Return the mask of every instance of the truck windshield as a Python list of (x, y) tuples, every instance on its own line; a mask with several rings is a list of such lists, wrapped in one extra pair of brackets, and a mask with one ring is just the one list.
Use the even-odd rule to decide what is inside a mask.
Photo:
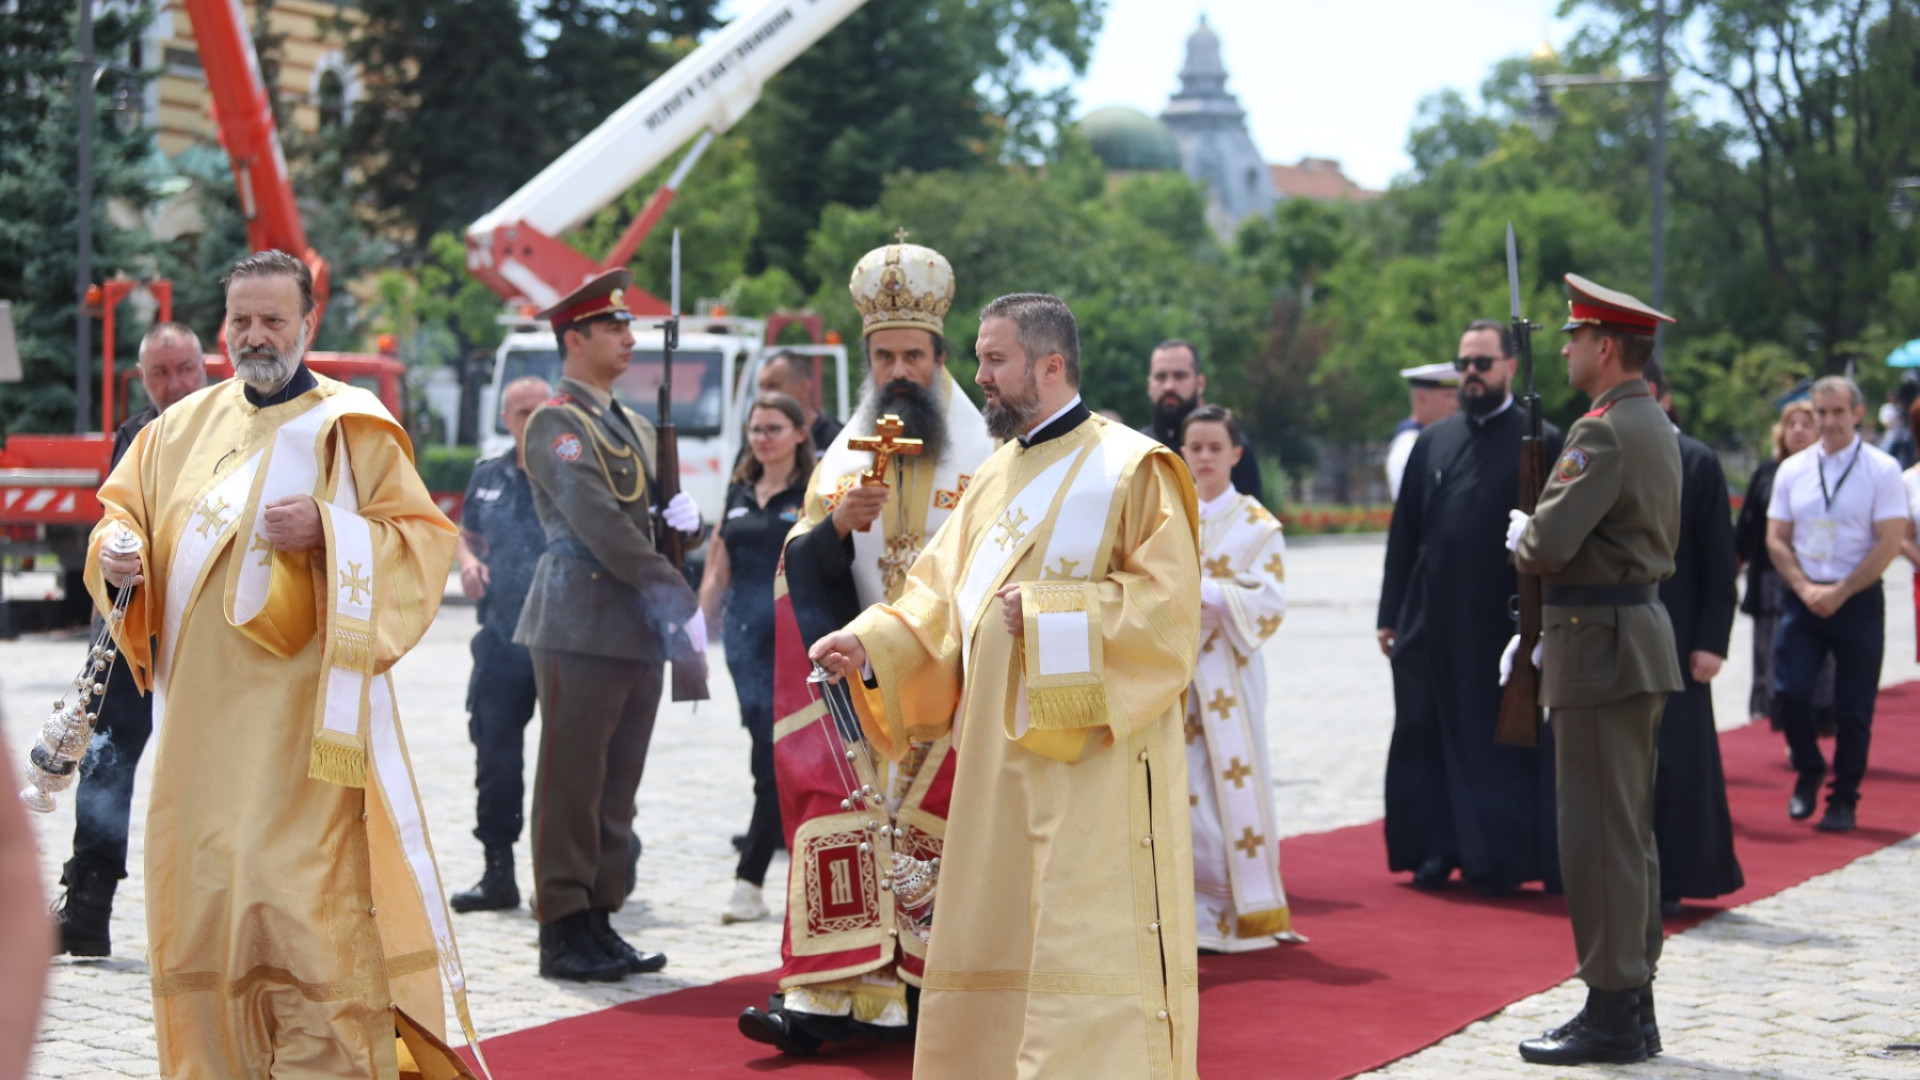
[[(722, 432), (723, 402), (722, 354), (717, 351), (678, 351), (674, 359), (674, 420), (683, 436), (698, 438), (717, 437)], [(661, 351), (635, 349), (629, 369), (615, 381), (615, 395), (632, 410), (652, 422), (658, 423), (658, 391), (665, 365)], [(515, 350), (507, 354), (500, 384), (502, 388), (521, 376), (534, 375), (553, 385), (560, 380), (560, 359), (556, 350)], [(494, 422), (496, 434), (507, 435), (504, 424), (496, 415)]]

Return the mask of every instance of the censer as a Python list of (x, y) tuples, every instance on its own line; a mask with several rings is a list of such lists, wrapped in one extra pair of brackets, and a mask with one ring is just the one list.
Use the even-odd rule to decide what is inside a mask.
[[(816, 664), (808, 678), (809, 690), (827, 706), (818, 719), (833, 757), (840, 782), (847, 794), (840, 804), (842, 811), (860, 810), (867, 816), (863, 824), (865, 831), (898, 841), (906, 835), (889, 809), (871, 760), (863, 748), (849, 744), (849, 738), (858, 741), (860, 729), (848, 687), (837, 685), (830, 672)], [(940, 865), (939, 857), (923, 860), (893, 849), (890, 867), (880, 876), (880, 889), (890, 891), (909, 920), (912, 932), (924, 942), (928, 936)], [(858, 848), (863, 855), (872, 854), (872, 841), (862, 841)]]
[[(117, 589), (112, 609), (106, 613), (102, 628), (93, 638), (84, 663), (72, 686), (76, 696), (71, 704), (63, 698), (57, 701), (30, 751), (26, 777), (28, 785), (19, 796), (28, 809), (47, 814), (56, 808), (55, 794), (71, 786), (93, 737), (108, 677), (118, 657), (112, 632), (120, 625), (134, 588), (130, 583)], [(115, 528), (103, 544), (114, 555), (135, 555), (141, 548), (141, 541), (123, 525)]]

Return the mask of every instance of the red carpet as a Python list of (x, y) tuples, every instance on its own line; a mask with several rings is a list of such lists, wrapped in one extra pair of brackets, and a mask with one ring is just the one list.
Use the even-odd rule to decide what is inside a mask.
[[(1536, 893), (1489, 901), (1463, 889), (1427, 894), (1405, 885), (1406, 875), (1389, 876), (1378, 822), (1282, 842), (1283, 865), (1296, 922), (1312, 943), (1244, 955), (1201, 958), (1201, 1075), (1248, 1075), (1296, 1080), (1332, 1080), (1371, 1069), (1420, 1049), (1474, 1021), (1573, 975), (1571, 934), (1561, 901)], [(905, 1047), (862, 1045), (813, 1059), (787, 1059), (736, 1034), (733, 1017), (747, 1004), (763, 1004), (774, 983), (769, 973), (686, 990), (490, 1039), (484, 1047), (501, 1080), (555, 1077), (731, 1077), (795, 1069), (807, 1080), (910, 1077), (910, 1054)], [(1685, 929), (1724, 908), (1760, 899), (1920, 832), (1920, 682), (1882, 691), (1857, 831), (1833, 837), (1787, 819), (1784, 809), (1792, 783), (1778, 735), (1749, 726), (1723, 735), (1722, 750), (1746, 889), (1670, 921), (1669, 930)]]

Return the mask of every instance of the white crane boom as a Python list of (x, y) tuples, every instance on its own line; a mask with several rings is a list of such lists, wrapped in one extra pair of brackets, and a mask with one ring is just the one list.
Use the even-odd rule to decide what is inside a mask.
[(730, 22), (647, 87), (505, 201), (472, 224), (467, 231), (470, 243), (485, 248), (497, 228), (521, 222), (555, 238), (588, 219), (702, 132), (725, 133), (754, 105), (766, 81), (866, 2), (861, 0), (774, 0), (759, 10)]

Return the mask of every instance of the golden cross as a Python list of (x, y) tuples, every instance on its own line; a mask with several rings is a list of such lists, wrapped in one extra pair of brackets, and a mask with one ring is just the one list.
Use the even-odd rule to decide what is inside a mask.
[(1080, 564), (1078, 560), (1068, 560), (1062, 555), (1058, 560), (1058, 569), (1052, 567), (1044, 568), (1042, 580), (1055, 580), (1075, 582), (1085, 582), (1089, 580), (1088, 576), (1074, 573), (1075, 568)]
[(1235, 757), (1230, 757), (1230, 767), (1222, 772), (1223, 778), (1233, 783), (1236, 788), (1244, 788), (1246, 778), (1252, 775), (1252, 768)]
[(370, 593), (371, 585), (370, 578), (362, 574), (360, 562), (349, 561), (347, 570), (339, 572), (340, 583), (339, 588), (349, 592), (349, 602), (356, 604), (365, 603), (360, 594)]
[(198, 513), (202, 519), (201, 524), (196, 528), (203, 538), (210, 536), (215, 529), (222, 528), (226, 523), (224, 514), (230, 508), (222, 496), (204, 504)]
[(883, 573), (883, 584), (890, 593), (905, 576), (920, 552), (922, 537), (919, 533), (906, 533), (887, 538), (885, 552), (879, 557), (878, 564)]
[(1217, 689), (1214, 698), (1207, 703), (1207, 707), (1217, 713), (1223, 720), (1229, 717), (1233, 708), (1237, 705), (1237, 698), (1227, 695), (1224, 689)]
[(1204, 728), (1199, 718), (1190, 716), (1185, 722), (1184, 726), (1185, 740), (1188, 745), (1192, 744), (1195, 739), (1204, 736)]
[(908, 240), (909, 232), (905, 227), (899, 227), (894, 234), (895, 242), (904, 244)]
[(1234, 842), (1233, 847), (1243, 852), (1247, 857), (1252, 858), (1265, 847), (1266, 841), (1264, 836), (1255, 832), (1253, 828), (1249, 826), (1243, 828), (1242, 838)]
[(1204, 560), (1205, 568), (1209, 576), (1215, 578), (1234, 578), (1230, 556), (1222, 555), (1216, 558)]
[(1004, 550), (1017, 545), (1027, 534), (1021, 527), (1028, 520), (1024, 510), (1008, 510), (994, 528), (1002, 530), (1002, 535), (994, 539)]
[(1281, 555), (1276, 551), (1262, 568), (1276, 580), (1280, 582), (1285, 582), (1284, 564)]
[(262, 534), (255, 533), (252, 538), (252, 543), (248, 549), (249, 552), (258, 551), (263, 552), (256, 565), (265, 566), (270, 565), (273, 550), (272, 546)]
[(1260, 616), (1256, 621), (1258, 634), (1263, 638), (1270, 636), (1276, 631), (1281, 624), (1282, 618), (1278, 615)]
[(876, 423), (877, 438), (851, 438), (847, 444), (850, 450), (874, 452), (875, 457), (872, 467), (863, 474), (860, 481), (863, 486), (886, 485), (886, 471), (894, 455), (917, 456), (923, 452), (922, 440), (898, 437), (905, 426), (897, 415), (887, 413)]

